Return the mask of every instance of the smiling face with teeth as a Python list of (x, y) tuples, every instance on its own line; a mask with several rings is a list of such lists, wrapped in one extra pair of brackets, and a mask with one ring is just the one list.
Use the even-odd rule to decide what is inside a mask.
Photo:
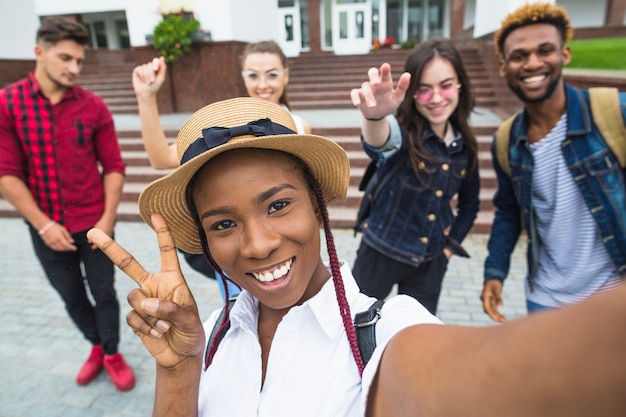
[(320, 219), (314, 197), (307, 183), (301, 166), (292, 158), (282, 152), (253, 149), (243, 149), (226, 152), (213, 158), (198, 172), (193, 194), (196, 207), (207, 240), (209, 251), (214, 260), (231, 280), (257, 297), (263, 307), (282, 311), (305, 301), (317, 293), (330, 276), (322, 261), (320, 254)]
[[(414, 100), (417, 111), (429, 122), (431, 128), (439, 137), (443, 138), (445, 134), (448, 121), (459, 104), (460, 86), (456, 72), (450, 61), (441, 57), (437, 56), (425, 65), (416, 91), (414, 94)], [(426, 99), (421, 100), (420, 93), (423, 89), (428, 92)]]
[(571, 52), (568, 46), (564, 46), (561, 36), (557, 28), (550, 24), (543, 23), (523, 26), (512, 31), (505, 39), (503, 52), (504, 58), (500, 64), (500, 75), (506, 78), (509, 87), (524, 103), (542, 103), (553, 98), (560, 99), (563, 94), (562, 68), (570, 62)]

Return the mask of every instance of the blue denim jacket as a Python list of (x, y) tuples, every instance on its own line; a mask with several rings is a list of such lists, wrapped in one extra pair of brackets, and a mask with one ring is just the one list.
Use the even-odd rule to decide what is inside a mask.
[[(626, 205), (625, 172), (602, 138), (592, 119), (587, 91), (566, 86), (568, 124), (566, 138), (561, 145), (565, 161), (597, 225), (604, 244), (619, 274), (626, 273)], [(484, 279), (504, 280), (509, 272), (510, 258), (522, 229), (526, 229), (529, 237), (527, 252), (528, 274), (531, 286), (536, 267), (536, 263), (541, 237), (537, 236), (531, 202), (533, 171), (533, 157), (528, 143), (525, 112), (521, 112), (511, 127), (509, 162), (511, 169), (511, 177), (504, 173), (498, 163), (495, 148), (495, 138), (492, 144), (492, 158), (498, 181), (498, 190), (494, 197), (494, 204), (497, 209), (488, 245), (489, 254), (485, 262)], [(620, 93), (622, 115), (626, 124), (626, 93)]]
[[(363, 239), (366, 244), (394, 260), (413, 266), (419, 266), (422, 262), (440, 254), (446, 246), (456, 255), (470, 257), (460, 244), (471, 228), (476, 217), (479, 207), (479, 176), (478, 169), (474, 169), (472, 175), (466, 176), (468, 161), (468, 149), (461, 137), (457, 137), (450, 147), (446, 147), (445, 143), (431, 131), (424, 140), (424, 146), (430, 154), (436, 156), (436, 163), (425, 162), (422, 169), (430, 174), (430, 187), (424, 187), (418, 180), (408, 160), (407, 152), (402, 146), (402, 136), (406, 137), (407, 132), (399, 127), (397, 120), (394, 116), (388, 116), (391, 132), (387, 143), (381, 148), (374, 148), (363, 142), (364, 151), (373, 159), (377, 161), (382, 174), (396, 163), (402, 163), (402, 167), (381, 191), (373, 207), (369, 218), (364, 226)], [(450, 206), (451, 199), (458, 193), (457, 215), (455, 216)]]

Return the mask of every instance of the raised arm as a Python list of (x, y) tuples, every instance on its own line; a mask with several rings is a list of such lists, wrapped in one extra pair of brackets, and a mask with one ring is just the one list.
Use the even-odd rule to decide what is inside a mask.
[(138, 284), (139, 288), (132, 290), (127, 296), (132, 309), (127, 316), (127, 323), (140, 338), (145, 346), (156, 361), (156, 383), (153, 416), (197, 416), (199, 381), (202, 368), (202, 356), (205, 344), (205, 336), (195, 300), (181, 272), (173, 240), (163, 217), (159, 215), (153, 215), (152, 221), (156, 231), (161, 255), (161, 270), (156, 273), (149, 273), (128, 252), (99, 229), (91, 229), (88, 233), (88, 239), (97, 246), (121, 269)]
[(175, 144), (168, 144), (166, 136), (160, 123), (157, 99), (157, 94), (165, 79), (167, 68), (163, 57), (158, 57), (148, 63), (138, 66), (133, 70), (132, 77), (133, 88), (137, 98), (141, 127), (142, 139), (151, 164), (154, 168), (161, 169), (176, 168), (179, 164)]
[(496, 416), (570, 417), (595, 415), (605, 417), (626, 415), (626, 290), (623, 286), (575, 305), (556, 310), (539, 313), (502, 325), (480, 328), (420, 325), (406, 329), (394, 337), (385, 351), (369, 397), (368, 416), (479, 416), (483, 417)]
[(368, 81), (363, 83), (360, 88), (351, 89), (351, 99), (354, 106), (360, 109), (363, 116), (362, 125), (362, 132), (364, 141), (375, 147), (379, 147), (383, 146), (389, 135), (389, 125), (385, 118), (386, 116), (395, 112), (404, 98), (410, 81), (410, 73), (404, 73), (402, 74), (395, 89), (394, 88), (390, 65), (386, 63), (381, 65), (380, 69), (373, 67), (368, 70)]

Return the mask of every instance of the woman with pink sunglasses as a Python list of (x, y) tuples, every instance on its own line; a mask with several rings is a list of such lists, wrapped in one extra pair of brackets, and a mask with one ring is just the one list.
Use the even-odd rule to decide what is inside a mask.
[[(467, 121), (475, 103), (468, 77), (458, 52), (449, 40), (434, 39), (419, 44), (407, 57), (405, 70), (394, 89), (390, 65), (385, 63), (379, 68), (369, 68), (367, 81), (360, 88), (351, 90), (352, 103), (362, 111), (362, 141), (364, 150), (377, 164), (377, 176), (391, 176), (381, 189), (367, 219), (361, 226), (363, 236), (353, 268), (353, 273), (363, 292), (372, 297), (385, 298), (396, 283), (399, 293), (416, 297), (432, 314), (436, 313), (443, 278), (451, 255), (470, 257), (460, 244), (471, 229), (479, 208), (479, 176), (477, 160), (477, 141)], [(457, 199), (454, 212), (450, 204), (455, 195)]]

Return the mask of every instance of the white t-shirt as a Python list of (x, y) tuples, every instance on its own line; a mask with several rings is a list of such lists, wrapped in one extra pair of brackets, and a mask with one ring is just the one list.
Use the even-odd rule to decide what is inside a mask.
[[(279, 324), (273, 340), (269, 356), (265, 381), (261, 386), (261, 350), (257, 333), (258, 301), (245, 290), (240, 294), (230, 313), (231, 327), (221, 342), (211, 365), (201, 376), (199, 400), (199, 416), (204, 417), (266, 417), (299, 417), (364, 416), (367, 394), (378, 367), (382, 353), (391, 337), (404, 328), (419, 323), (442, 323), (411, 297), (402, 295), (393, 297), (384, 304), (380, 320), (376, 324), (377, 347), (364, 371), (361, 379), (344, 330), (332, 280), (330, 278), (318, 294), (300, 306), (292, 307)], [(367, 310), (374, 299), (360, 293), (348, 265), (344, 262), (341, 268), (346, 295), (353, 317), (358, 312)], [(216, 310), (205, 324), (205, 333), (209, 335), (220, 312)]]
[(289, 112), (293, 120), (297, 130), (298, 135), (299, 134), (303, 134), (305, 133), (304, 124), (302, 117), (294, 114), (283, 104), (281, 104), (281, 107)]
[(297, 128), (297, 133), (302, 134), (306, 133), (305, 132), (303, 120), (301, 117), (292, 113), (291, 114), (291, 115)]
[(537, 218), (537, 228), (541, 243), (539, 248), (538, 269), (533, 281), (533, 292), (526, 279), (526, 296), (529, 301), (546, 306), (556, 307), (580, 301), (598, 292), (617, 286), (619, 282), (618, 274), (603, 243), (597, 226), (566, 164), (561, 147), (567, 133), (567, 113), (564, 113), (559, 121), (547, 135), (539, 141), (530, 145), (534, 161), (532, 202)]

